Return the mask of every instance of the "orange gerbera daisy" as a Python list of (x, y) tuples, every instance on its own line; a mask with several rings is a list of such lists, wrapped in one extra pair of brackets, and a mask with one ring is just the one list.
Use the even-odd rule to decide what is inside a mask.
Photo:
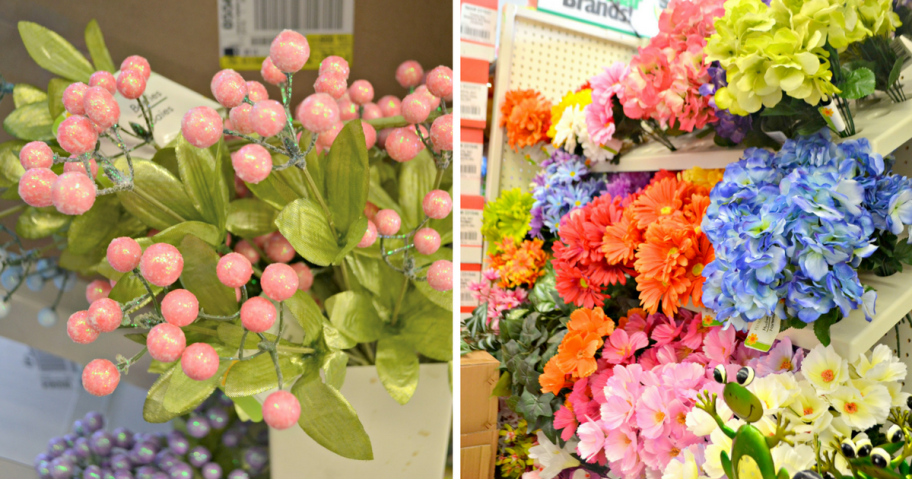
[(567, 386), (566, 376), (560, 369), (558, 366), (558, 360), (557, 356), (553, 356), (545, 365), (543, 374), (539, 376), (539, 382), (542, 387), (542, 393), (546, 393), (550, 392), (555, 395), (559, 395), (561, 390)]
[(568, 332), (563, 339), (558, 349), (557, 360), (557, 364), (561, 371), (566, 374), (570, 374), (574, 377), (587, 377), (597, 370), (597, 363), (594, 355), (602, 344), (602, 339), (595, 333), (589, 333), (584, 336), (582, 334), (574, 332)]
[(678, 215), (652, 223), (647, 230), (645, 236), (645, 242), (640, 245), (636, 255), (635, 269), (644, 277), (667, 281), (671, 274), (678, 268), (687, 267), (690, 259), (694, 256), (693, 228)]
[(504, 101), (501, 106), (501, 126), (506, 126), (509, 146), (515, 151), (526, 146), (531, 146), (547, 139), (547, 133), (551, 123), (551, 104), (538, 91), (531, 90), (516, 90), (508, 91)]
[(615, 327), (613, 320), (607, 317), (601, 308), (596, 307), (591, 309), (583, 308), (578, 309), (572, 312), (570, 316), (570, 320), (567, 325), (569, 331), (573, 331), (585, 336), (590, 333), (594, 333), (600, 338), (604, 338), (610, 335), (614, 331)]
[(685, 206), (683, 211), (685, 219), (695, 227), (699, 233), (703, 217), (711, 202), (710, 198), (707, 196), (698, 194), (694, 194)]
[(702, 289), (706, 279), (701, 275), (705, 266), (714, 260), (714, 250), (712, 244), (705, 235), (701, 234), (696, 237), (694, 244), (694, 257), (691, 259), (687, 269), (687, 273), (691, 282), (690, 289), (684, 293), (684, 298), (690, 296), (694, 305), (699, 307), (703, 307), (702, 298)]
[(681, 184), (676, 178), (672, 176), (657, 182), (647, 187), (632, 205), (634, 219), (638, 228), (646, 229), (648, 225), (656, 221), (661, 217), (668, 216), (681, 209), (683, 203), (679, 193)]
[(504, 237), (503, 241), (497, 244), (497, 254), (489, 253), (491, 267), (497, 270), (500, 274), (500, 287), (511, 288), (524, 285), (532, 286), (538, 278), (546, 274), (543, 269), (549, 256), (542, 249), (543, 243), (542, 239), (527, 240), (518, 245), (515, 239), (508, 237)]
[(637, 247), (643, 241), (642, 232), (636, 225), (633, 215), (633, 209), (628, 207), (618, 221), (611, 225), (605, 228), (601, 250), (609, 264), (616, 264), (629, 262), (634, 260)]
[(657, 312), (660, 304), (665, 315), (670, 316), (677, 313), (681, 298), (691, 285), (691, 281), (687, 276), (684, 268), (677, 268), (666, 282), (655, 278), (645, 278), (641, 276), (637, 279), (637, 289), (640, 293), (640, 300), (645, 310), (651, 314)]

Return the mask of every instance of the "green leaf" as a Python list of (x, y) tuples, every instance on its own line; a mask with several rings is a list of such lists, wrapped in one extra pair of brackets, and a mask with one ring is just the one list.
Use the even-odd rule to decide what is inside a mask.
[(524, 415), (527, 421), (533, 422), (538, 416), (551, 417), (553, 413), (550, 402), (554, 396), (551, 392), (537, 397), (525, 389), (519, 399), (516, 411)]
[(32, 103), (43, 102), (47, 102), (48, 98), (48, 94), (36, 87), (25, 83), (17, 83), (13, 89), (13, 98), (15, 109)]
[(889, 75), (888, 80), (886, 84), (887, 88), (891, 87), (897, 82), (902, 71), (904, 62), (902, 58), (897, 58), (893, 66)]
[(424, 217), (422, 202), (425, 195), (433, 189), (437, 171), (435, 164), (429, 152), (425, 148), (412, 160), (402, 164), (399, 180), (399, 202), (402, 208), (402, 220), (404, 224), (402, 229), (406, 231), (417, 226)]
[(368, 219), (363, 215), (351, 224), (345, 236), (345, 242), (333, 260), (333, 265), (340, 265), (345, 257), (353, 250), (354, 250), (363, 238), (368, 226)]
[[(210, 396), (230, 366), (231, 361), (220, 361), (218, 371), (208, 379), (198, 381), (190, 378), (186, 375), (181, 367), (175, 367), (171, 379), (171, 383), (163, 399), (162, 403), (165, 409), (172, 412), (182, 413), (196, 407)], [(232, 353), (228, 349), (219, 344), (212, 345), (221, 357)]]
[(7, 133), (17, 138), (32, 141), (36, 140), (49, 141), (55, 139), (51, 127), (54, 121), (49, 112), (47, 103), (41, 103), (39, 102), (26, 105), (16, 109), (4, 119), (3, 126)]
[(60, 213), (52, 206), (41, 208), (32, 207), (30, 206), (23, 211), (17, 220), (16, 227), (16, 233), (24, 239), (37, 239), (46, 237), (61, 230), (70, 223), (73, 217)]
[(185, 236), (192, 235), (202, 240), (209, 245), (213, 247), (217, 247), (221, 244), (219, 230), (211, 224), (197, 221), (190, 221), (174, 225), (158, 233), (152, 238), (155, 243), (166, 243), (179, 247)]
[(172, 146), (167, 148), (162, 148), (156, 152), (151, 161), (164, 167), (177, 178), (180, 176), (176, 151)]
[(310, 294), (304, 291), (298, 290), (293, 296), (284, 302), (292, 314), (305, 331), (305, 335), (302, 344), (306, 346), (313, 344), (316, 340), (320, 338), (323, 330), (323, 322), (324, 316)]
[(231, 315), (238, 311), (238, 305), (234, 289), (224, 285), (217, 279), (216, 267), (220, 257), (213, 248), (194, 235), (185, 235), (178, 248), (184, 260), (184, 266), (180, 278), (182, 286), (191, 292), (197, 297), (201, 309), (208, 314), (219, 315)]
[(88, 253), (97, 247), (107, 237), (110, 232), (118, 223), (121, 213), (120, 203), (115, 195), (106, 195), (97, 198), (91, 209), (82, 215), (75, 216), (68, 232), (68, 248), (71, 253), (79, 255)]
[[(278, 383), (275, 367), (269, 354), (263, 354), (253, 359), (235, 362), (228, 371), (224, 390), (226, 395), (233, 397), (252, 396), (276, 388)], [(279, 356), (279, 364), (283, 374), (283, 380), (287, 383), (303, 372), (303, 367), (299, 364), (293, 364), (290, 358), (283, 356)]]
[(344, 335), (341, 333), (326, 320), (323, 325), (323, 336), (328, 346), (332, 349), (336, 349), (340, 350), (349, 349), (357, 345), (357, 341)]
[(115, 73), (116, 69), (106, 46), (104, 40), (101, 30), (96, 20), (92, 19), (88, 24), (85, 30), (85, 41), (96, 70), (101, 70)]
[(372, 166), (371, 169), (369, 194), (368, 197), (369, 201), (375, 205), (380, 209), (391, 209), (397, 212), (401, 216), (403, 214), (399, 204), (389, 196), (389, 194), (382, 186), (379, 169), (377, 166)]
[[(147, 293), (142, 281), (132, 274), (124, 274), (114, 287), (109, 295), (109, 298), (123, 304), (131, 301)], [(150, 285), (152, 289), (153, 293), (157, 294), (161, 292), (162, 288), (154, 285)]]
[(849, 72), (845, 77), (845, 81), (838, 86), (842, 91), (839, 96), (851, 100), (859, 99), (871, 94), (875, 91), (875, 77), (873, 72), (866, 68), (859, 68)]
[(327, 384), (338, 390), (343, 386), (346, 375), (349, 355), (342, 351), (335, 351), (325, 356), (323, 367), (325, 374)]
[(0, 187), (8, 187), (18, 192), (18, 186), (19, 180), (25, 172), (18, 157), (19, 150), (27, 143), (21, 140), (12, 140), (0, 144)]
[[(274, 171), (265, 179), (256, 184), (250, 183), (245, 183), (250, 191), (257, 197), (278, 210), (282, 209), (288, 204), (300, 198), (307, 197), (303, 174), (298, 168), (293, 167), (280, 171)], [(272, 155), (273, 165), (285, 164), (289, 158), (283, 155)]]
[(180, 415), (180, 413), (173, 413), (164, 408), (163, 401), (170, 387), (171, 378), (175, 371), (181, 369), (178, 363), (160, 375), (148, 392), (143, 408), (143, 416), (144, 420), (150, 423), (165, 423)]
[(330, 297), (327, 301), (327, 309), (330, 313), (330, 321), (338, 331), (360, 343), (369, 343), (379, 339), (383, 330), (383, 322), (378, 315), (370, 299), (367, 295), (346, 291)]
[[(421, 294), (438, 306), (448, 311), (453, 311), (453, 291), (439, 291), (431, 288), (427, 281), (413, 281), (412, 283)], [(449, 248), (440, 248), (437, 252), (428, 256), (421, 255), (416, 257), (416, 265), (420, 267), (428, 265), (440, 259), (452, 260), (452, 250)]]
[(262, 411), (262, 405), (253, 397), (232, 397), (231, 399), (235, 404), (236, 408), (243, 412), (248, 418), (248, 420), (255, 422), (260, 422), (263, 420)]
[(301, 377), (290, 391), (297, 396), (301, 403), (302, 413), (298, 422), (302, 429), (320, 445), (339, 455), (350, 459), (365, 460), (373, 460), (373, 455), (370, 441), (354, 409), (337, 390), (321, 382), (318, 374), (310, 374)]
[(370, 180), (368, 158), (361, 122), (353, 121), (346, 124), (336, 138), (328, 154), (325, 175), (326, 200), (332, 213), (335, 224), (340, 232), (347, 232), (352, 224), (362, 216), (367, 199)]
[(227, 230), (233, 234), (242, 238), (252, 238), (276, 231), (275, 220), (279, 212), (268, 204), (255, 198), (240, 199), (230, 202), (228, 206), (228, 213), (226, 225)]
[[(133, 191), (120, 191), (117, 194), (125, 209), (138, 219), (151, 228), (162, 230), (179, 223), (194, 220), (205, 221), (194, 207), (191, 198), (187, 195), (181, 182), (163, 166), (148, 160), (133, 159), (135, 174)], [(126, 159), (122, 157), (116, 160), (115, 165), (120, 172), (128, 172)]]
[(32, 22), (20, 21), (17, 26), (25, 47), (29, 54), (39, 66), (50, 72), (71, 80), (88, 83), (91, 75), (95, 70), (86, 58), (71, 44), (58, 34), (42, 26)]
[(51, 118), (56, 118), (65, 111), (65, 109), (62, 101), (62, 97), (65, 89), (74, 82), (59, 78), (54, 78), (50, 80), (48, 87), (48, 107)]
[(511, 377), (509, 371), (503, 371), (491, 394), (492, 397), (507, 397), (512, 394), (511, 387), (512, 382)]
[(835, 308), (830, 311), (820, 316), (817, 320), (813, 322), (815, 335), (823, 346), (829, 346), (831, 341), (830, 332), (830, 327), (839, 319), (839, 308)]
[(296, 251), (308, 261), (321, 266), (327, 266), (332, 263), (342, 250), (339, 246), (331, 230), (320, 206), (310, 199), (298, 199), (285, 207), (278, 216), (275, 223), (282, 234), (292, 245)]
[(216, 226), (220, 231), (224, 231), (228, 210), (228, 190), (221, 172), (222, 150), (220, 145), (216, 145), (215, 152), (207, 148), (197, 148), (187, 142), (182, 135), (178, 135), (177, 141), (175, 150), (181, 179), (187, 194), (191, 199), (195, 208), (201, 215), (204, 221)]
[(383, 385), (392, 398), (402, 405), (407, 404), (416, 390), (419, 376), (419, 362), (413, 346), (403, 342), (397, 338), (385, 338), (377, 342), (376, 363), (377, 371)]
[(453, 333), (452, 312), (439, 307), (428, 300), (421, 294), (410, 288), (403, 302), (400, 321), (404, 323), (402, 337), (413, 341), (421, 354), (430, 358), (445, 361), (452, 359)]

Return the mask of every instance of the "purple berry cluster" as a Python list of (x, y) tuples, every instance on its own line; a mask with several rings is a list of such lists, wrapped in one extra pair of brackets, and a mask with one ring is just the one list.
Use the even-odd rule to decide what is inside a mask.
[(235, 414), (232, 400), (220, 392), (216, 392), (187, 416), (174, 420), (177, 429), (168, 434), (133, 433), (125, 428), (118, 428), (109, 432), (104, 429), (105, 419), (100, 413), (90, 412), (73, 424), (73, 433), (50, 439), (47, 451), (35, 457), (35, 469), (41, 479), (230, 479), (251, 479), (268, 477), (268, 429), (265, 424), (241, 421)]

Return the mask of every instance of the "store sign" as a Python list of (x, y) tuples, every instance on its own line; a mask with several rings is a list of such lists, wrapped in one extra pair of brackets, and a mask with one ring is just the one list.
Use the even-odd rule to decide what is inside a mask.
[(538, 0), (538, 10), (550, 13), (604, 28), (639, 37), (651, 37), (658, 33), (658, 18), (661, 12), (668, 4), (668, 0)]

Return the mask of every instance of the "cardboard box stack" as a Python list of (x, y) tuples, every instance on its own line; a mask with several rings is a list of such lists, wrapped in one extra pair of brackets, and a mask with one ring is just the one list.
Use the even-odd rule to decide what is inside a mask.
[(497, 451), (498, 435), (497, 421), (498, 409), (498, 399), (492, 396), (492, 391), (499, 378), (499, 361), (485, 351), (475, 351), (461, 357), (461, 412), (460, 416), (461, 430), (460, 450), (461, 458), (461, 479), (489, 479), (494, 477), (494, 470)]

